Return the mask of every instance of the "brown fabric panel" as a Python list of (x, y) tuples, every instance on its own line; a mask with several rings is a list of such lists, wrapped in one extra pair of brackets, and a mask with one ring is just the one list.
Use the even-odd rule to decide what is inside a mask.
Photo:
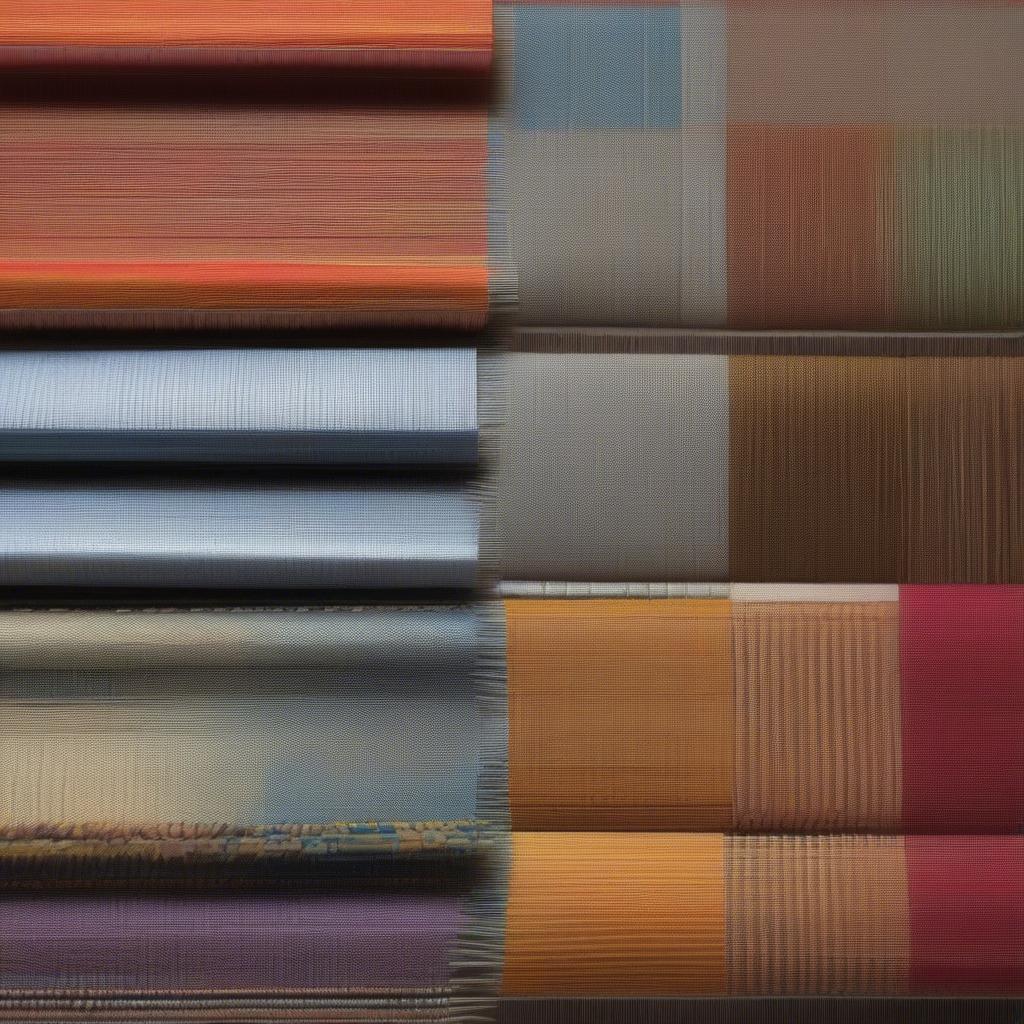
[(504, 995), (664, 995), (719, 994), (725, 991), (725, 898), (723, 876), (723, 836), (714, 834), (602, 833), (519, 833), (512, 836), (512, 862), (507, 913), (503, 990)]
[(1024, 353), (1024, 334), (1017, 332), (965, 332), (957, 334), (930, 332), (897, 333), (855, 332), (720, 331), (708, 329), (632, 328), (612, 327), (530, 327), (519, 327), (506, 338), (507, 350), (522, 352), (721, 354), (725, 355), (914, 356), (1012, 356)]
[(908, 390), (907, 507), (901, 518), (907, 555), (907, 580), (911, 582), (1024, 583), (1024, 358), (925, 358), (907, 361)]
[(736, 828), (740, 831), (899, 831), (901, 820), (899, 605), (896, 601), (824, 603), (784, 602), (739, 602), (732, 604), (736, 721)]
[(508, 647), (510, 800), (514, 827), (528, 829), (727, 829), (732, 821), (733, 725), (729, 601), (708, 599), (615, 599), (561, 600), (544, 599), (507, 601)]
[(746, 838), (726, 838), (727, 961), (730, 993), (740, 995), (882, 995), (906, 992), (909, 973), (909, 920), (906, 867), (902, 839), (873, 837), (797, 838), (784, 837)]
[(730, 358), (730, 574), (733, 581), (888, 582), (901, 580), (900, 547), (904, 429), (901, 401), (905, 361), (890, 357), (738, 356)]

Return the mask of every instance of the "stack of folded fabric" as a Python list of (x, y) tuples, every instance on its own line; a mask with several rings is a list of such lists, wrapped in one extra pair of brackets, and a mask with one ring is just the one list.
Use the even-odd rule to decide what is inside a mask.
[(500, 975), (506, 759), (502, 616), (476, 599), (491, 571), (480, 554), (480, 508), (494, 423), (480, 347), (509, 295), (487, 103), (493, 44), (489, 2), (389, 4), (143, 2), (78, 4), (40, 0), (0, 13), (3, 145), (0, 323), (7, 331), (0, 357), (0, 588), (0, 1019), (15, 1021), (347, 1021), (472, 1020), (483, 1011)]
[(1015, 1), (578, 2), (242, 0), (25, 0), (0, 19), (0, 517), (0, 1021), (148, 1024), (295, 1021), (329, 1024), (731, 1024), (735, 1021), (1020, 1024), (1024, 1010), (1024, 179), (1023, 6)]

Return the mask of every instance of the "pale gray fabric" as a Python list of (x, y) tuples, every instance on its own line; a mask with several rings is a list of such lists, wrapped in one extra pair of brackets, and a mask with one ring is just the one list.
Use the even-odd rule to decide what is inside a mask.
[(508, 354), (509, 417), (499, 469), (498, 533), (503, 579), (535, 581), (713, 581), (728, 578), (728, 529), (729, 415), (727, 357), (711, 355), (536, 353)]
[(519, 274), (521, 320), (525, 323), (668, 326), (673, 325), (713, 326), (725, 323), (727, 275), (725, 244), (725, 139), (722, 125), (704, 124), (672, 129), (559, 131), (513, 131), (509, 143), (512, 243)]

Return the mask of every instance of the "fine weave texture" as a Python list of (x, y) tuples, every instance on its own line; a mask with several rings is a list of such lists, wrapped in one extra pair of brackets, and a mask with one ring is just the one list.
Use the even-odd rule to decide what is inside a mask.
[(43, 102), (32, 95), (0, 106), (0, 129), (9, 159), (0, 185), (0, 324), (38, 326), (287, 326), (406, 325), (481, 328), (489, 310), (488, 123), (483, 103), (431, 101), (428, 91), (415, 102), (391, 103), (344, 89), (344, 97), (272, 97), (262, 104), (239, 81), (240, 99), (205, 93), (190, 106), (170, 83), (166, 95), (149, 96), (141, 84), (134, 104), (88, 91)]
[(1024, 996), (1024, 964), (1020, 957), (1020, 910), (1024, 896), (1024, 837), (732, 837), (713, 834), (518, 833), (514, 834), (504, 981), (505, 995), (639, 996), (740, 994)]
[[(14, 461), (72, 460), (412, 464), (474, 464), (477, 457), (476, 352), (472, 349), (224, 349), (152, 351), (74, 351), (0, 352), (0, 459)], [(78, 400), (67, 401), (77, 389)]]
[(509, 768), (512, 823), (517, 828), (563, 830), (698, 830), (712, 827), (740, 832), (1016, 834), (1024, 818), (1024, 696), (1021, 689), (1024, 588), (1004, 586), (735, 586), (731, 598), (541, 598), (508, 600)]
[(893, 329), (1020, 327), (1024, 319), (1024, 212), (1019, 185), (1024, 168), (1024, 89), (1015, 71), (1024, 41), (1024, 9), (1017, 3), (824, 3), (770, 4), (521, 0), (500, 5), (509, 12), (507, 35), (512, 241), (521, 276), (522, 319), (526, 323), (764, 328)]
[[(506, 357), (510, 399), (498, 486), (499, 532), (504, 579), (531, 581), (625, 582), (640, 581), (1024, 583), (1024, 409), (1024, 360), (1019, 355), (707, 355), (690, 351), (695, 342), (725, 346), (730, 336), (598, 333), (595, 351), (582, 351), (579, 336), (567, 330), (544, 338), (550, 351), (514, 351)], [(647, 338), (656, 351), (632, 350)]]
[(118, 0), (26, 0), (0, 17), (0, 66), (14, 67), (121, 66), (269, 66), (302, 67), (333, 66), (390, 69), (408, 67), (482, 72), (490, 66), (492, 41), (490, 0), (390, 0), (385, 8), (372, 0), (348, 0), (343, 4), (314, 0), (215, 0), (209, 3), (186, 0), (134, 0), (129, 13)]
[(242, 588), (465, 589), (475, 586), (478, 548), (476, 504), (469, 488), (451, 485), (402, 485), (390, 482), (284, 483), (264, 479), (222, 482), (110, 478), (88, 483), (28, 480), (0, 483), (0, 519), (12, 527), (0, 537), (0, 586), (5, 587)]

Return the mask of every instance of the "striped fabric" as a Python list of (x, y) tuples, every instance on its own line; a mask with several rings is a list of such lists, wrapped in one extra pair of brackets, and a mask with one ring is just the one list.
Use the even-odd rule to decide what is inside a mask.
[(729, 354), (751, 348), (826, 348), (843, 342), (815, 335), (792, 339), (667, 332), (553, 331), (525, 333), (506, 359), (510, 396), (498, 495), (498, 527), (504, 578), (527, 581), (755, 581), (969, 583), (1024, 583), (1024, 362), (1020, 340), (979, 338), (977, 346), (1018, 352), (968, 357), (973, 340), (946, 345), (955, 355), (920, 355), (920, 341), (902, 335), (867, 339), (866, 351), (891, 349), (893, 355)]
[(389, 0), (385, 8), (372, 0), (348, 0), (343, 4), (314, 0), (216, 0), (207, 4), (193, 0), (133, 0), (129, 14), (119, 0), (92, 0), (85, 4), (66, 0), (24, 0), (0, 17), (0, 67), (177, 66), (284, 66), (290, 68), (321, 66), (454, 69), (481, 72), (491, 65), (492, 35), (490, 0)]
[(1024, 588), (1004, 586), (798, 587), (734, 585), (731, 599), (513, 599), (507, 601), (511, 802), (513, 826), (529, 830), (734, 830), (738, 832), (1015, 834), (1024, 824)]
[(521, 0), (501, 5), (508, 22), (510, 154), (513, 235), (526, 323), (865, 329), (1019, 327), (1024, 319), (1024, 212), (1019, 185), (1024, 169), (1024, 91), (1016, 68), (1024, 39), (1024, 8), (1018, 2), (788, 2), (764, 4), (706, 0), (696, 3)]
[(747, 838), (711, 834), (589, 833), (573, 835), (523, 832), (514, 835), (503, 990), (508, 995), (652, 996), (713, 994), (806, 995), (954, 994), (1010, 996), (1024, 994), (1024, 963), (1021, 959), (1021, 909), (1024, 898), (1024, 840), (1020, 837), (781, 837)]
[(232, 75), (225, 86), (179, 83), (170, 72), (133, 81), (130, 91), (102, 77), (17, 77), (0, 104), (0, 128), (9, 160), (0, 187), (0, 326), (262, 327), (355, 326), (483, 328), (493, 302), (505, 302), (503, 272), (495, 269), (501, 244), (490, 216), (487, 94), (436, 83), (424, 70), (413, 84), (361, 82), (346, 86), (296, 78), (260, 84)]

